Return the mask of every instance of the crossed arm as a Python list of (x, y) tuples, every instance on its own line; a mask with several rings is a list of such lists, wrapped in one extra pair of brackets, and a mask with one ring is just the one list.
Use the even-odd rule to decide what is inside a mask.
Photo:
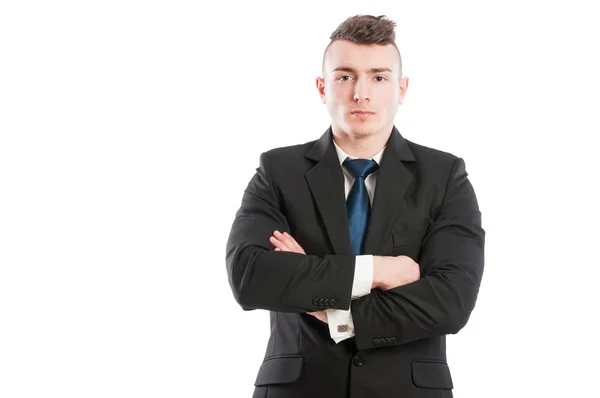
[[(275, 246), (275, 251), (282, 251), (293, 252), (302, 254), (306, 254), (304, 250), (296, 241), (293, 237), (286, 232), (282, 233), (276, 230), (273, 234), (268, 240)], [(328, 322), (326, 309), (321, 311), (311, 312), (307, 312), (307, 314), (311, 315), (323, 322), (326, 323)]]
[[(374, 256), (373, 263), (373, 280), (371, 290), (376, 288), (384, 290), (388, 290), (392, 288), (402, 286), (420, 279), (420, 274), (419, 265), (409, 257), (405, 256), (390, 257), (386, 256)], [(304, 250), (294, 238), (286, 232), (282, 233), (276, 230), (268, 240), (275, 246), (275, 251), (282, 251), (306, 254)], [(326, 310), (306, 312), (325, 323), (328, 322)]]
[[(419, 339), (458, 332), (466, 323), (475, 304), (483, 271), (484, 232), (481, 226), (481, 217), (473, 189), (468, 179), (463, 160), (459, 158), (454, 161), (450, 171), (444, 197), (422, 243), (419, 265), (419, 278), (407, 283), (390, 283), (388, 271), (400, 274), (408, 281), (406, 270), (398, 266), (403, 257), (374, 257), (374, 282), (370, 294), (353, 301), (351, 310), (354, 323), (357, 347), (363, 349), (376, 347), (382, 338), (391, 345), (403, 344)], [(290, 231), (286, 219), (279, 209), (278, 198), (280, 193), (268, 174), (267, 156), (263, 153), (258, 170), (245, 192), (242, 205), (236, 216), (227, 247), (227, 268), (230, 282), (235, 298), (244, 309), (258, 308), (286, 312), (304, 312), (323, 318), (322, 308), (314, 305), (314, 297), (334, 297), (336, 302), (328, 308), (349, 310), (355, 257), (348, 255), (328, 255), (321, 257), (303, 253), (291, 240), (282, 247), (272, 247), (286, 239), (272, 235), (276, 231)]]

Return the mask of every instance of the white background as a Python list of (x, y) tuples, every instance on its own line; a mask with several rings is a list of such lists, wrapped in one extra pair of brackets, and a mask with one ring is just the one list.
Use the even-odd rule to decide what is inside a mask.
[(407, 139), (463, 156), (480, 203), (487, 236), (485, 273), (477, 306), (464, 330), (448, 338), (448, 357), (457, 397), (593, 396), (597, 394), (598, 326), (598, 170), (599, 99), (598, 23), (590, 1), (362, 1), (204, 3), (193, 1), (1, 2), (0, 12), (0, 397), (250, 397), (269, 333), (266, 311), (243, 312), (233, 299), (225, 270), (225, 243), (244, 190), (263, 150), (315, 140), (328, 128), (329, 117), (314, 87), (329, 34), (348, 16), (365, 13), (386, 16), (397, 22), (397, 41), (410, 82), (405, 102), (398, 111), (396, 125)]

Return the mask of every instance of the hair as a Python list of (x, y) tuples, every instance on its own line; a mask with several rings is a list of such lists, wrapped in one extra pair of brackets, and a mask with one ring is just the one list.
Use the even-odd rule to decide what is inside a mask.
[(400, 77), (402, 74), (402, 61), (399, 50), (395, 42), (395, 30), (396, 23), (388, 18), (384, 15), (379, 16), (367, 15), (355, 15), (347, 19), (339, 25), (329, 38), (331, 40), (323, 54), (323, 60), (322, 69), (324, 72), (324, 64), (327, 51), (333, 42), (337, 40), (347, 40), (357, 44), (372, 45), (385, 45), (392, 44), (396, 49), (398, 53), (400, 65)]

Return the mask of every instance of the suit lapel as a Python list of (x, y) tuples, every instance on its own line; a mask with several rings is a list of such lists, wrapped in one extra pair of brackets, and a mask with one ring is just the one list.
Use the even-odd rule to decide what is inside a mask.
[(382, 156), (381, 164), (378, 170), (373, 203), (365, 239), (364, 254), (376, 254), (380, 253), (382, 243), (389, 234), (397, 216), (407, 190), (413, 179), (412, 175), (404, 165), (402, 161), (414, 161), (415, 159), (405, 140), (394, 126), (392, 133)]
[(309, 150), (305, 155), (308, 159), (319, 161), (316, 165), (304, 174), (323, 220), (331, 243), (336, 254), (352, 254), (347, 215), (344, 185), (344, 177), (332, 140), (331, 127), (323, 135)]
[[(304, 174), (321, 215), (334, 250), (336, 254), (352, 254), (347, 215), (343, 173), (333, 144), (331, 127), (322, 136), (306, 153), (304, 157), (319, 162)], [(412, 176), (401, 161), (414, 161), (415, 159), (405, 140), (394, 126), (383, 154), (378, 172), (373, 204), (366, 237), (364, 254), (377, 254), (380, 249), (381, 243), (390, 230), (408, 187), (412, 181)]]

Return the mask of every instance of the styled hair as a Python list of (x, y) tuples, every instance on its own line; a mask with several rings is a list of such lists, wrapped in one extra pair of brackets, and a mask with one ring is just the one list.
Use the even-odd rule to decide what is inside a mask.
[(347, 40), (357, 44), (372, 45), (385, 45), (392, 44), (396, 49), (398, 53), (400, 65), (400, 77), (402, 74), (402, 61), (399, 50), (395, 42), (395, 29), (396, 23), (388, 18), (384, 15), (379, 16), (367, 15), (355, 15), (347, 19), (339, 25), (329, 38), (331, 40), (324, 52), (322, 69), (324, 69), (325, 56), (329, 47), (337, 40)]

